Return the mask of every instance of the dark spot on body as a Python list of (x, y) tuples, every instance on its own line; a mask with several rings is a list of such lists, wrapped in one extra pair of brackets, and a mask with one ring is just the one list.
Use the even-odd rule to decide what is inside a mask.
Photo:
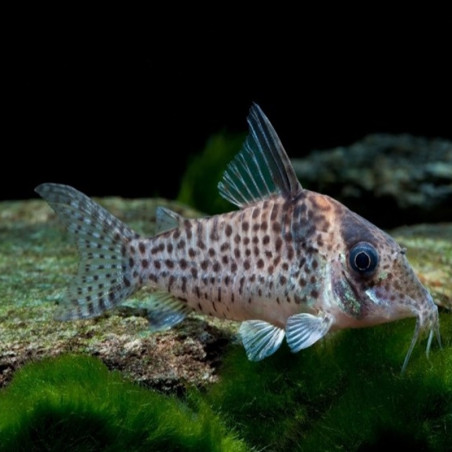
[(311, 297), (317, 299), (319, 295), (319, 292), (316, 290), (312, 290), (310, 293)]
[(255, 219), (260, 215), (260, 209), (258, 208), (254, 208), (252, 214), (252, 218)]
[(248, 259), (244, 261), (243, 265), (246, 271), (247, 270), (251, 267), (249, 266), (251, 266), (249, 261)]
[(184, 259), (180, 259), (179, 264), (180, 268), (184, 270), (185, 269), (187, 268), (188, 264), (188, 262)]
[(249, 223), (248, 221), (244, 221), (242, 224), (242, 230), (246, 232), (247, 231), (249, 230)]
[(264, 267), (264, 263), (263, 259), (259, 259), (257, 262), (257, 266), (260, 270), (261, 269)]
[(242, 294), (243, 290), (243, 286), (245, 281), (245, 277), (243, 275), (240, 279), (239, 284), (239, 293)]
[(168, 259), (165, 260), (165, 265), (169, 268), (171, 269), (174, 268), (174, 262), (172, 260)]
[(147, 259), (143, 259), (141, 262), (142, 267), (144, 268), (148, 268), (149, 263)]
[(276, 219), (278, 214), (279, 209), (279, 205), (278, 203), (274, 203), (272, 207), (272, 208), (270, 216), (270, 219), (273, 223)]

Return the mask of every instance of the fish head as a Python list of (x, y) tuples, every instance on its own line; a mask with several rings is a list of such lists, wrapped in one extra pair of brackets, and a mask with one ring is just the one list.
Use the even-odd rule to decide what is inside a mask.
[(434, 334), (440, 343), (438, 309), (430, 294), (416, 275), (406, 257), (406, 251), (387, 234), (363, 218), (337, 203), (335, 211), (337, 216), (337, 241), (335, 254), (330, 261), (330, 288), (335, 309), (335, 328), (370, 326), (409, 317), (417, 317), (415, 334), (404, 365), (405, 367), (420, 332), (430, 331), (427, 347), (427, 354)]

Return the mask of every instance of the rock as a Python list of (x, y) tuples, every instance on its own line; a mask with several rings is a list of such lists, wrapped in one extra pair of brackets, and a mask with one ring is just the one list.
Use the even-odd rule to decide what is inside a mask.
[(444, 139), (429, 139), (407, 135), (373, 134), (348, 147), (341, 147), (324, 151), (314, 151), (305, 158), (293, 160), (296, 173), (302, 183), (305, 187), (331, 196), (339, 200), (350, 208), (381, 227), (392, 228), (400, 225), (424, 222), (452, 221), (452, 142)]
[[(227, 346), (235, 340), (238, 324), (194, 314), (171, 330), (154, 334), (148, 332), (145, 303), (150, 294), (143, 289), (126, 302), (127, 306), (107, 313), (99, 318), (69, 322), (57, 322), (53, 317), (68, 285), (77, 268), (77, 253), (54, 214), (43, 201), (24, 201), (20, 202), (2, 202), (0, 206), (0, 387), (5, 385), (20, 366), (31, 361), (68, 352), (89, 354), (99, 357), (112, 369), (118, 369), (130, 378), (142, 384), (165, 392), (180, 393), (186, 384), (202, 386), (216, 381), (218, 367), (222, 361)], [(398, 229), (395, 233), (396, 239), (408, 248), (409, 256), (414, 266), (438, 303), (446, 307), (452, 307), (452, 223), (440, 225), (428, 225)], [(195, 212), (180, 205), (162, 200), (125, 200), (110, 198), (101, 201), (104, 206), (143, 234), (152, 234), (156, 205), (165, 205), (187, 216), (195, 216)]]
[[(235, 330), (235, 324), (194, 316), (169, 331), (150, 335), (146, 318), (145, 299), (151, 295), (144, 290), (138, 292), (121, 307), (95, 319), (66, 322), (55, 321), (54, 317), (65, 290), (77, 268), (77, 253), (68, 236), (50, 208), (43, 201), (0, 202), (0, 387), (10, 381), (14, 372), (25, 363), (46, 357), (68, 353), (87, 353), (101, 358), (109, 368), (120, 370), (131, 379), (164, 392), (181, 393), (187, 383), (201, 386), (216, 380), (216, 369), (223, 351)], [(198, 213), (177, 203), (171, 203), (161, 199), (143, 200), (123, 200), (115, 198), (101, 200), (104, 206), (135, 229), (149, 235), (154, 233), (155, 210), (158, 205), (168, 207), (185, 216), (192, 217)]]

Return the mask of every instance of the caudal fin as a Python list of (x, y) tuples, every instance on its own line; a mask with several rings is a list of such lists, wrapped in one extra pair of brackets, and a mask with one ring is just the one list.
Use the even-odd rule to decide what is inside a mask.
[(127, 255), (127, 244), (133, 239), (138, 238), (138, 234), (133, 231), (102, 207), (80, 192), (70, 186), (50, 183), (46, 183), (38, 186), (35, 191), (46, 200), (65, 224), (76, 242), (80, 257), (78, 272), (67, 292), (63, 312), (57, 317), (62, 320), (68, 320), (94, 317), (100, 315), (104, 311), (113, 307), (121, 302), (137, 289)]

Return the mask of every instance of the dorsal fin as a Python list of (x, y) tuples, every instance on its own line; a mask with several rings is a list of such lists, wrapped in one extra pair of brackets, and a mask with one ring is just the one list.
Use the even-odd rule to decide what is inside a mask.
[(302, 189), (291, 163), (276, 132), (268, 119), (257, 104), (253, 104), (247, 120), (249, 125), (249, 134), (241, 150), (228, 166), (218, 187), (221, 195), (229, 201), (241, 207), (276, 193), (288, 198), (294, 198)]

